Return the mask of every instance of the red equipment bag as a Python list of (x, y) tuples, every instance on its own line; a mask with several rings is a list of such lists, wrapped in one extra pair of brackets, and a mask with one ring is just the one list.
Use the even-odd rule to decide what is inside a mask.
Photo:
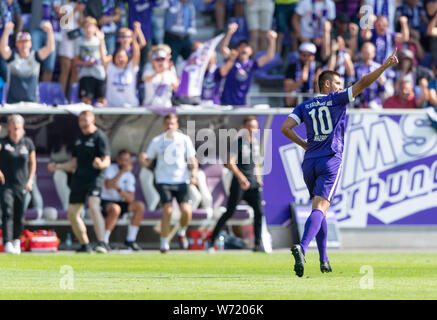
[(24, 230), (20, 238), (21, 242), (21, 247), (22, 251), (41, 252), (56, 252), (58, 249), (58, 245), (60, 241), (56, 234), (53, 230), (36, 230), (32, 232), (28, 230)]
[(0, 228), (0, 252), (4, 252), (4, 246), (2, 234), (2, 230)]
[(187, 232), (187, 236), (189, 245), (188, 249), (191, 250), (204, 250), (207, 242), (211, 237), (212, 233), (212, 231), (208, 231), (204, 230), (203, 231), (195, 230), (188, 230)]

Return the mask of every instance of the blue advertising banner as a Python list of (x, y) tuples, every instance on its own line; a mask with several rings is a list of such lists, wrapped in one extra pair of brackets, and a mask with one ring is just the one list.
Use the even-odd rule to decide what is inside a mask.
[[(345, 146), (342, 175), (331, 205), (340, 227), (361, 228), (371, 225), (437, 225), (437, 133), (432, 127), (425, 113), (413, 113), (402, 115), (350, 113), (347, 117), (348, 124), (345, 136)], [(266, 203), (265, 210), (268, 224), (287, 226), (290, 222), (289, 203), (306, 204), (310, 202), (308, 191), (303, 180), (301, 166), (304, 150), (283, 136), (280, 128), (287, 115), (276, 115), (271, 123), (272, 147), (265, 150), (270, 153), (272, 164), (270, 174), (264, 176), (264, 199)], [(305, 138), (305, 129), (302, 124), (295, 130)]]

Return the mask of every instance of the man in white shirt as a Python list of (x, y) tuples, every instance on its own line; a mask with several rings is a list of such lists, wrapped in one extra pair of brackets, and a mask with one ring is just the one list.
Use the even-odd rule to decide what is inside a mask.
[(132, 172), (132, 163), (130, 151), (124, 149), (119, 152), (116, 163), (112, 164), (106, 169), (104, 185), (101, 196), (102, 213), (105, 218), (105, 228), (104, 241), (109, 251), (109, 237), (117, 222), (117, 219), (127, 212), (132, 212), (133, 216), (129, 225), (125, 243), (127, 247), (135, 251), (141, 250), (136, 241), (137, 234), (145, 211), (145, 205), (140, 201), (134, 201), (135, 197), (135, 177)]
[(192, 207), (188, 195), (188, 185), (193, 176), (196, 174), (197, 168), (196, 152), (192, 142), (188, 136), (178, 131), (179, 125), (177, 116), (174, 114), (170, 114), (164, 117), (164, 133), (152, 139), (146, 153), (140, 154), (140, 161), (143, 167), (148, 168), (156, 158), (155, 177), (163, 208), (163, 213), (161, 223), (161, 235), (160, 252), (165, 253), (169, 250), (168, 237), (170, 230), (170, 220), (173, 208), (172, 205), (173, 198), (177, 199), (181, 212), (180, 228), (178, 234), (181, 247), (185, 249), (189, 248), (185, 233), (191, 219), (192, 211)]

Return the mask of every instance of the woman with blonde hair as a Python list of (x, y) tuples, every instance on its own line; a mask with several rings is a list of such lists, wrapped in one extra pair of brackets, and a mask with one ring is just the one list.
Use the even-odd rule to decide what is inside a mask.
[(5, 253), (16, 254), (21, 254), (19, 238), (22, 232), (25, 207), (25, 198), (27, 193), (32, 191), (34, 178), (36, 170), (36, 156), (35, 147), (31, 139), (25, 136), (24, 125), (24, 120), (21, 115), (15, 114), (8, 117), (7, 126), (9, 132), (7, 136), (0, 139), (0, 202), (2, 213), (2, 224), (3, 240), (5, 244)]

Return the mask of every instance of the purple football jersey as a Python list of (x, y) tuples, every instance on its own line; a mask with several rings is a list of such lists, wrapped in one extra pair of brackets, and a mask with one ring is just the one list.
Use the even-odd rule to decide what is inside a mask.
[(304, 159), (324, 157), (335, 155), (341, 158), (343, 150), (344, 140), (346, 110), (348, 103), (353, 101), (352, 86), (340, 92), (334, 92), (327, 95), (320, 95), (312, 99), (299, 104), (289, 116), (296, 120), (298, 124), (304, 123), (306, 128), (307, 136), (307, 149)]
[(235, 64), (226, 77), (221, 99), (223, 105), (246, 105), (246, 96), (250, 88), (251, 83), (254, 71), (258, 69), (258, 64), (256, 60), (248, 60), (247, 62), (243, 63), (237, 60)]

